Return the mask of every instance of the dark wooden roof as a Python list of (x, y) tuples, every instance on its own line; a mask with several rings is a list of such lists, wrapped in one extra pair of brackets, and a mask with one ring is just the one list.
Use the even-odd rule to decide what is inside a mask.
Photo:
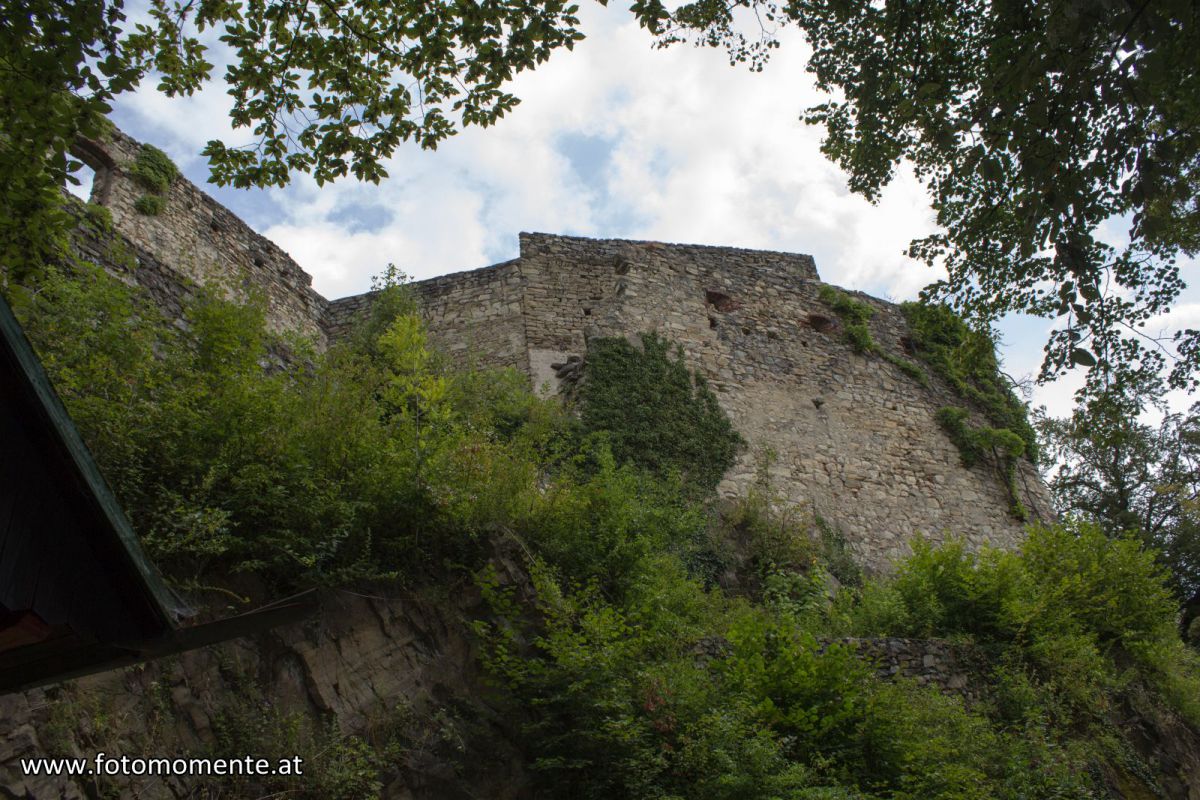
[(184, 608), (153, 567), (6, 303), (0, 297), (0, 693), (23, 689), (143, 660), (237, 636), (303, 616), (315, 609), (315, 597), (310, 594), (278, 603), (252, 613), (202, 626), (180, 628)]

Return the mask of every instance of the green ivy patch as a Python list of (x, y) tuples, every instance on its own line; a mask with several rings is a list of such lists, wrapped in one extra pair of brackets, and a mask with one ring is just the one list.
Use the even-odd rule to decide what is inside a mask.
[(161, 213), (165, 206), (165, 194), (171, 184), (179, 175), (179, 169), (163, 151), (151, 145), (143, 144), (129, 172), (134, 181), (146, 189), (148, 193), (138, 198), (134, 205), (137, 212), (150, 216), (155, 216)]
[(134, 163), (129, 171), (134, 180), (150, 192), (156, 194), (163, 194), (179, 174), (178, 168), (163, 151), (149, 144), (143, 144), (140, 149)]
[(640, 350), (624, 338), (592, 339), (589, 344), (585, 377), (580, 389), (581, 419), (585, 432), (605, 432), (614, 455), (620, 462), (629, 462), (662, 476), (677, 471), (688, 483), (707, 492), (715, 488), (734, 461), (744, 441), (718, 403), (704, 378), (685, 367), (681, 348), (653, 334), (643, 334)]
[(1016, 483), (1016, 462), (1025, 452), (1026, 445), (1020, 436), (1007, 428), (976, 427), (969, 424), (968, 420), (970, 412), (966, 409), (958, 407), (942, 407), (935, 416), (943, 429), (958, 448), (963, 465), (969, 468), (991, 455), (1004, 478), (1010, 501), (1010, 510), (1014, 517), (1026, 522), (1029, 514), (1020, 501)]
[(916, 356), (950, 384), (957, 394), (981, 410), (996, 429), (1007, 429), (1024, 443), (1023, 454), (1037, 465), (1039, 452), (1036, 434), (1028, 419), (1025, 405), (1016, 397), (1005, 378), (1001, 375), (995, 353), (995, 343), (988, 334), (973, 330), (957, 315), (945, 305), (910, 302), (901, 305), (901, 310), (909, 324), (911, 346)]

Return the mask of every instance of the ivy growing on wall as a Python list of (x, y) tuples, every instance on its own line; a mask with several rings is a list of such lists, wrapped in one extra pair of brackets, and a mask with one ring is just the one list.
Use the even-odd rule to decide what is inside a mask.
[(163, 151), (151, 145), (143, 143), (134, 162), (129, 171), (132, 178), (148, 192), (135, 201), (135, 209), (144, 215), (155, 216), (161, 213), (165, 206), (165, 193), (179, 174), (178, 168)]
[(1022, 521), (1028, 520), (1028, 514), (1020, 500), (1016, 482), (1016, 462), (1025, 452), (1025, 443), (1017, 434), (1007, 428), (979, 427), (970, 425), (968, 421), (970, 412), (965, 408), (949, 406), (938, 410), (936, 417), (943, 429), (958, 448), (963, 465), (970, 468), (991, 455), (995, 460), (995, 464), (1002, 475), (1009, 495), (1011, 514)]
[(923, 385), (927, 385), (928, 378), (924, 370), (913, 362), (899, 357), (878, 346), (871, 334), (868, 323), (875, 313), (875, 309), (868, 304), (858, 300), (832, 286), (824, 285), (820, 287), (819, 298), (841, 317), (845, 339), (857, 353), (876, 355), (899, 369), (904, 373)]
[(719, 404), (704, 378), (688, 369), (684, 363), (681, 348), (653, 334), (643, 334), (640, 350), (622, 337), (590, 340), (584, 379), (580, 388), (581, 420), (585, 433), (602, 432), (608, 437), (613, 454), (619, 461), (629, 462), (660, 475), (678, 472), (689, 485), (704, 491), (712, 491), (732, 464), (744, 442)]
[(958, 448), (964, 465), (969, 467), (991, 456), (1003, 479), (1010, 498), (1012, 515), (1024, 521), (1029, 515), (1019, 499), (1016, 483), (1016, 462), (1023, 455), (1036, 465), (1038, 456), (1038, 443), (1024, 405), (1015, 395), (1006, 379), (1001, 375), (995, 353), (995, 343), (987, 333), (972, 330), (961, 318), (944, 305), (909, 302), (900, 307), (910, 327), (910, 345), (916, 355), (949, 384), (959, 396), (981, 410), (993, 426), (972, 426), (969, 421), (969, 413), (965, 408), (950, 406), (939, 410), (937, 420)]
[(1008, 430), (1024, 442), (1024, 454), (1036, 465), (1039, 452), (1036, 434), (1028, 419), (1025, 405), (1013, 392), (1009, 382), (1000, 372), (995, 352), (995, 344), (990, 335), (972, 329), (950, 309), (944, 305), (909, 302), (901, 305), (901, 310), (909, 324), (911, 345), (915, 355), (946, 381), (958, 395), (978, 407), (995, 427)]
[[(964, 465), (969, 467), (991, 456), (1008, 490), (1013, 515), (1022, 520), (1027, 519), (1027, 512), (1020, 501), (1016, 485), (1016, 462), (1023, 455), (1036, 465), (1038, 456), (1038, 443), (1024, 405), (1014, 394), (1005, 378), (1001, 375), (995, 353), (995, 343), (988, 334), (970, 329), (954, 312), (944, 305), (910, 302), (900, 305), (910, 329), (908, 345), (915, 356), (949, 384), (958, 396), (983, 412), (993, 426), (972, 426), (966, 408), (951, 406), (940, 409), (937, 415), (938, 422), (958, 448)], [(924, 385), (928, 383), (927, 372), (915, 363), (891, 354), (874, 342), (868, 323), (876, 311), (871, 306), (834, 287), (826, 285), (821, 287), (819, 296), (841, 319), (846, 342), (858, 353), (878, 355)]]

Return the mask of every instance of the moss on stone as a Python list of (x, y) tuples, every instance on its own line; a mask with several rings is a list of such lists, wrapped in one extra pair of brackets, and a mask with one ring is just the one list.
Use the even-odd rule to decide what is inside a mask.
[(901, 305), (901, 310), (909, 324), (911, 345), (915, 355), (948, 383), (959, 396), (981, 410), (995, 428), (1007, 430), (1024, 442), (1023, 453), (1034, 465), (1038, 462), (1039, 450), (1035, 431), (1028, 420), (1026, 408), (1000, 372), (993, 339), (986, 333), (973, 330), (949, 308), (940, 304), (909, 302)]
[(179, 175), (178, 168), (163, 151), (151, 145), (143, 144), (133, 164), (129, 169), (130, 174), (136, 183), (147, 189), (148, 193), (138, 198), (134, 204), (135, 210), (144, 215), (157, 216), (164, 210), (166, 201), (165, 195), (171, 184)]
[(112, 232), (113, 228), (113, 219), (110, 211), (108, 208), (97, 203), (87, 203), (85, 206), (85, 222), (96, 234), (108, 234)]

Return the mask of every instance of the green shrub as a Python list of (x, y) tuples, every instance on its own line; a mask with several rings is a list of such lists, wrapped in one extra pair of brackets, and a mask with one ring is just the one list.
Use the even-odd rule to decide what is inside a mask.
[(215, 740), (210, 749), (210, 758), (245, 759), (248, 754), (269, 760), (273, 765), (299, 758), (301, 774), (281, 774), (261, 776), (229, 776), (202, 779), (205, 789), (215, 797), (252, 797), (283, 796), (315, 800), (374, 800), (382, 795), (383, 783), (380, 776), (388, 766), (389, 754), (376, 750), (361, 737), (342, 733), (335, 725), (319, 726), (298, 712), (286, 713), (272, 706), (256, 689), (247, 696), (237, 697), (215, 715), (213, 727)]
[(134, 208), (140, 213), (147, 216), (159, 216), (165, 208), (165, 199), (159, 195), (148, 194), (138, 197), (134, 204)]
[(392, 576), (469, 544), (468, 539), (421, 534), (433, 526), (426, 512), (437, 498), (423, 482), (422, 466), (446, 460), (444, 452), (487, 437), (422, 413), (433, 400), (422, 393), (436, 383), (419, 328), (409, 316), (405, 333), (388, 348), (365, 353), (341, 346), (290, 372), (266, 373), (262, 366), (280, 342), (267, 332), (261, 303), (236, 304), (202, 290), (186, 310), (186, 327), (171, 326), (121, 282), (94, 267), (72, 274), (50, 271), (33, 296), (38, 300), (22, 312), (26, 327), (59, 391), (153, 557), (178, 583), (200, 587), (231, 571), (251, 571), (290, 586)]
[(960, 539), (936, 548), (921, 540), (915, 541), (912, 555), (900, 564), (894, 577), (878, 584), (868, 584), (861, 593), (837, 599), (833, 610), (839, 629), (861, 635), (968, 637), (985, 646), (1006, 652), (1030, 669), (1040, 684), (1053, 687), (1073, 704), (1074, 713), (1102, 712), (1131, 677), (1119, 677), (1132, 665), (1135, 678), (1155, 687), (1176, 710), (1197, 721), (1195, 697), (1200, 696), (1200, 670), (1175, 631), (1176, 609), (1161, 566), (1134, 539), (1109, 539), (1099, 528), (1078, 520), (1055, 526), (1033, 526), (1019, 554), (986, 548), (978, 554), (969, 553)]
[(154, 195), (161, 195), (165, 193), (171, 184), (179, 175), (178, 169), (168, 156), (161, 150), (149, 144), (143, 144), (140, 149), (133, 164), (129, 169), (129, 173), (137, 183)]

